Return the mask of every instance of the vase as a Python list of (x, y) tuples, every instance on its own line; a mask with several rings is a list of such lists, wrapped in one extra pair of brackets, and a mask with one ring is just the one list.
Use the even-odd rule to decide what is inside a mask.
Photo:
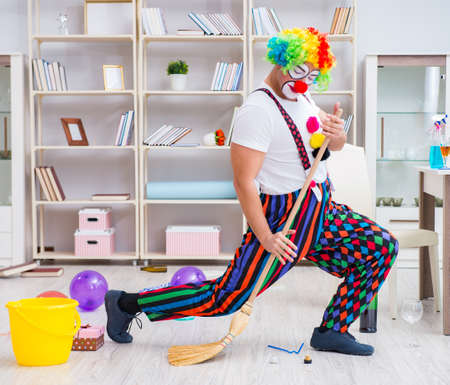
[(436, 146), (434, 145), (430, 147), (430, 153), (429, 160), (430, 168), (433, 168), (438, 169), (443, 167), (443, 160), (440, 148), (440, 146)]
[(170, 82), (172, 90), (177, 91), (183, 91), (186, 87), (187, 79), (187, 75), (183, 74), (171, 74), (173, 75), (169, 75)]

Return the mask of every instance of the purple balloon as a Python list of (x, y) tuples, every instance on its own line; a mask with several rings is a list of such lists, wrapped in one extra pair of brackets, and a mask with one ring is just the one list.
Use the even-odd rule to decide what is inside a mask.
[(188, 283), (192, 283), (196, 284), (207, 280), (203, 272), (199, 269), (195, 267), (191, 266), (180, 268), (180, 269), (176, 271), (171, 280), (170, 284), (173, 286), (182, 285)]
[(79, 307), (84, 310), (91, 311), (96, 309), (103, 304), (105, 295), (108, 290), (108, 285), (106, 279), (98, 272), (91, 270), (85, 270), (75, 275), (70, 284), (70, 296), (79, 302)]

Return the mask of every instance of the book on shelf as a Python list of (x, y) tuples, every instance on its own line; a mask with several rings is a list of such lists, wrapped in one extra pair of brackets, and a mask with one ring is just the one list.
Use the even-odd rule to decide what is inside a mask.
[(156, 35), (158, 36), (167, 35), (167, 28), (163, 14), (161, 8), (142, 8), (142, 22), (144, 29), (144, 33), (147, 35)]
[(64, 201), (66, 197), (63, 190), (59, 180), (53, 166), (47, 167), (48, 166), (35, 167), (35, 172), (37, 176), (42, 190), (47, 201)]
[(38, 267), (33, 269), (22, 272), (21, 272), (20, 276), (23, 277), (58, 277), (62, 275), (64, 271), (65, 270), (61, 267), (49, 268), (44, 268)]
[(184, 29), (178, 29), (176, 33), (177, 36), (204, 36), (205, 34), (203, 30)]
[(345, 34), (349, 33), (354, 11), (354, 7), (339, 7), (335, 9), (330, 29), (330, 34)]
[(239, 110), (239, 107), (235, 106), (233, 112), (232, 120), (231, 121), (230, 126), (227, 137), (226, 136), (226, 141), (225, 145), (228, 146), (230, 146), (233, 132), (234, 125), (237, 114)]
[(67, 91), (67, 84), (66, 73), (64, 67), (58, 62), (50, 63), (43, 59), (33, 59), (32, 62), (34, 78), (35, 78), (35, 89), (39, 91)]
[(239, 88), (240, 80), (242, 76), (243, 63), (234, 63), (218, 62), (216, 65), (215, 70), (211, 84), (210, 91), (237, 91)]
[(116, 146), (124, 146), (129, 145), (132, 141), (134, 125), (134, 110), (130, 110), (127, 112), (122, 114), (120, 119), (118, 128), (117, 129), (116, 136), (114, 144)]
[(187, 16), (207, 35), (242, 35), (241, 29), (228, 13), (208, 13), (204, 14), (191, 12)]
[(171, 146), (177, 142), (192, 131), (192, 129), (184, 127), (175, 127), (171, 125), (163, 125), (156, 131), (145, 139), (143, 143), (149, 146)]
[(37, 263), (33, 262), (28, 262), (22, 264), (14, 265), (4, 268), (0, 269), (0, 277), (7, 277), (16, 274), (18, 274), (25, 271), (34, 269), (38, 266)]
[(348, 133), (349, 130), (353, 119), (353, 114), (350, 114), (345, 121), (344, 125), (344, 129), (345, 133)]
[(253, 22), (254, 34), (258, 36), (269, 35), (273, 35), (279, 32), (283, 29), (280, 21), (274, 9), (275, 8), (261, 7), (256, 8), (252, 8), (252, 16)]
[(130, 194), (128, 193), (118, 193), (114, 194), (92, 194), (91, 196), (91, 200), (98, 201), (122, 201), (129, 200), (130, 198)]

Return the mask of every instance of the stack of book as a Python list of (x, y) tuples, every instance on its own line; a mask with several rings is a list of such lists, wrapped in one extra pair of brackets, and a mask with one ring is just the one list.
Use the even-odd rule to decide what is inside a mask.
[(216, 66), (210, 89), (213, 91), (237, 91), (239, 87), (240, 80), (242, 75), (243, 63), (234, 63), (218, 62)]
[(252, 14), (254, 30), (254, 34), (258, 36), (265, 35), (273, 35), (279, 32), (283, 29), (278, 17), (274, 9), (266, 7), (259, 7), (257, 8), (252, 8)]
[(192, 129), (184, 127), (175, 127), (171, 125), (166, 125), (166, 124), (161, 127), (154, 133), (145, 139), (143, 143), (149, 146), (170, 146), (177, 142), (186, 135), (190, 133)]
[(233, 112), (232, 121), (231, 119), (230, 128), (227, 137), (225, 145), (228, 146), (230, 146), (234, 127), (235, 120), (238, 112), (239, 111), (239, 107), (235, 106)]
[(66, 197), (63, 190), (59, 180), (53, 167), (53, 166), (48, 167), (44, 166), (42, 167), (36, 167), (35, 172), (37, 176), (40, 183), (41, 188), (47, 201), (64, 201)]
[(33, 69), (35, 81), (35, 86), (37, 90), (42, 91), (68, 91), (67, 84), (66, 75), (65, 71), (64, 66), (57, 62), (50, 63), (42, 59), (33, 59)]
[(144, 29), (144, 33), (147, 35), (159, 35), (159, 36), (167, 34), (167, 29), (164, 17), (160, 8), (142, 8), (142, 21)]
[(345, 34), (349, 33), (351, 23), (354, 11), (354, 7), (340, 7), (335, 9), (335, 11), (332, 22), (330, 30), (330, 34)]
[(131, 110), (122, 114), (117, 131), (116, 137), (114, 145), (117, 146), (122, 146), (129, 145), (132, 140), (132, 136), (134, 125), (134, 112), (135, 111)]
[(190, 12), (188, 16), (197, 26), (203, 30), (206, 35), (242, 35), (241, 29), (239, 27), (231, 17), (228, 13), (215, 13), (201, 14)]
[(348, 133), (349, 130), (353, 119), (353, 114), (350, 114), (345, 121), (344, 125), (344, 129), (345, 133)]

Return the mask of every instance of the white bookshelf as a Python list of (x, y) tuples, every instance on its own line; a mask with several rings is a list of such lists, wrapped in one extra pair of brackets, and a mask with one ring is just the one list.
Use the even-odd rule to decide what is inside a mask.
[[(356, 46), (357, 32), (357, 0), (351, 0), (348, 5), (354, 6), (354, 13), (350, 33), (346, 34), (329, 34), (328, 39), (333, 50), (334, 43), (346, 43), (350, 44), (352, 68), (352, 72), (350, 89), (338, 90), (330, 90), (321, 93), (317, 92), (311, 92), (315, 97), (315, 102), (321, 107), (321, 97), (338, 96), (350, 97), (350, 111), (344, 109), (344, 115), (352, 113), (353, 117), (352, 126), (349, 132), (349, 142), (356, 145), (358, 140), (357, 135), (357, 65)], [(292, 25), (285, 23), (282, 13), (283, 3), (270, 0), (249, 0), (248, 34), (249, 42), (249, 90), (252, 91), (255, 85), (255, 68), (261, 64), (262, 58), (256, 57), (255, 53), (257, 44), (266, 43), (271, 36), (266, 36), (254, 35), (253, 30), (253, 23), (251, 9), (260, 6), (270, 6), (275, 8), (284, 28), (301, 27), (306, 27), (310, 25), (315, 25), (313, 20), (308, 20), (308, 25), (299, 24), (301, 19), (296, 23)], [(328, 32), (330, 28), (334, 10), (337, 7), (342, 6), (339, 2), (328, 0), (329, 10), (326, 14), (320, 14), (325, 22), (322, 28), (319, 28), (320, 32)], [(303, 3), (300, 1), (296, 3), (298, 6), (298, 16), (301, 16)], [(311, 8), (310, 5), (305, 3), (304, 7)], [(293, 15), (290, 15), (291, 20), (294, 20)], [(336, 98), (336, 102), (341, 100)]]
[[(228, 206), (238, 206), (242, 225), (234, 230), (240, 238), (246, 230), (246, 221), (240, 209), (238, 199), (146, 199), (146, 185), (148, 181), (148, 170), (152, 164), (152, 155), (176, 151), (179, 162), (183, 162), (184, 153), (191, 154), (199, 153), (207, 162), (215, 154), (229, 151), (229, 146), (168, 147), (164, 146), (149, 146), (143, 145), (143, 139), (157, 128), (147, 126), (152, 114), (148, 107), (150, 98), (167, 97), (185, 97), (192, 98), (205, 96), (224, 97), (236, 96), (240, 98), (241, 105), (248, 93), (247, 66), (248, 39), (247, 32), (247, 23), (248, 15), (247, 0), (241, 0), (242, 23), (241, 27), (243, 34), (239, 36), (214, 36), (181, 36), (170, 34), (175, 31), (168, 30), (169, 34), (161, 36), (145, 35), (142, 24), (142, 8), (160, 6), (161, 4), (140, 0), (138, 8), (139, 53), (140, 87), (140, 114), (141, 128), (139, 140), (140, 151), (140, 212), (141, 258), (145, 260), (157, 259), (162, 260), (180, 260), (205, 259), (205, 257), (166, 256), (165, 250), (155, 250), (149, 239), (149, 230), (152, 226), (150, 213), (153, 208), (166, 205), (173, 208), (194, 207), (198, 206), (200, 210), (210, 210), (212, 206), (221, 206), (225, 211)], [(175, 91), (157, 88), (151, 90), (152, 82), (148, 75), (152, 62), (152, 55), (148, 53), (148, 47), (161, 42), (168, 44), (186, 43), (191, 45), (197, 53), (212, 43), (218, 43), (212, 47), (217, 54), (217, 61), (221, 61), (227, 55), (222, 53), (232, 44), (241, 46), (243, 69), (240, 91), (212, 91), (208, 89)], [(231, 260), (234, 253), (222, 253), (218, 256), (213, 256), (207, 259), (222, 260)], [(193, 5), (185, 8), (186, 19), (190, 8), (198, 9)], [(167, 20), (171, 16), (164, 8), (164, 15)], [(231, 108), (235, 105), (227, 101)], [(166, 99), (167, 103), (171, 103), (170, 99)], [(213, 77), (212, 71), (209, 78)]]
[[(39, 0), (28, 0), (28, 53), (31, 157), (30, 168), (32, 211), (32, 253), (33, 259), (41, 260), (48, 259), (80, 259), (71, 251), (60, 251), (56, 248), (54, 252), (38, 252), (38, 248), (44, 251), (46, 246), (54, 246), (45, 242), (48, 238), (46, 233), (47, 209), (62, 207), (75, 213), (84, 206), (113, 206), (113, 216), (115, 208), (121, 206), (130, 208), (125, 215), (130, 226), (134, 224), (135, 232), (132, 250), (118, 252), (107, 258), (90, 257), (83, 257), (82, 259), (135, 260), (139, 260), (139, 201), (138, 175), (139, 165), (138, 136), (139, 127), (137, 71), (137, 45), (136, 20), (133, 16), (132, 34), (106, 35), (73, 34), (67, 35), (41, 34), (41, 4)], [(123, 146), (115, 146), (107, 144), (97, 144), (86, 146), (70, 146), (61, 144), (47, 145), (45, 140), (46, 136), (46, 128), (43, 123), (43, 103), (46, 98), (64, 97), (58, 103), (69, 104), (73, 102), (71, 97), (81, 97), (82, 103), (86, 103), (84, 97), (110, 97), (119, 95), (130, 97), (127, 101), (129, 108), (135, 110), (133, 145)], [(40, 91), (34, 89), (34, 77), (32, 63), (33, 58), (46, 58), (45, 49), (49, 46), (53, 58), (61, 48), (74, 47), (78, 53), (82, 54), (85, 45), (76, 45), (76, 43), (93, 44), (97, 47), (107, 44), (111, 47), (115, 44), (131, 48), (132, 56), (132, 67), (124, 66), (124, 72), (132, 73), (131, 89), (115, 91), (107, 91), (103, 89), (86, 89), (62, 91)], [(34, 172), (35, 167), (44, 165), (44, 158), (46, 153), (50, 152), (54, 154), (52, 159), (59, 159), (68, 154), (75, 157), (78, 153), (81, 159), (87, 159), (94, 164), (99, 161), (96, 151), (102, 151), (102, 161), (106, 160), (113, 153), (121, 153), (132, 158), (131, 162), (133, 175), (128, 187), (133, 199), (124, 201), (91, 201), (88, 196), (83, 197), (71, 198), (71, 191), (66, 190), (63, 182), (62, 187), (68, 197), (63, 201), (48, 201), (44, 199)], [(130, 0), (131, 11), (135, 16), (137, 4), (135, 0)], [(62, 174), (58, 172), (58, 160), (54, 161), (54, 167), (60, 179)], [(69, 71), (66, 76), (70, 79), (71, 74)], [(82, 111), (79, 117), (84, 121)], [(88, 170), (80, 170), (81, 175)], [(57, 9), (55, 4), (54, 12), (56, 16)], [(89, 66), (80, 70), (89, 70)], [(92, 191), (92, 195), (100, 191)], [(109, 176), (106, 172), (105, 181)]]

